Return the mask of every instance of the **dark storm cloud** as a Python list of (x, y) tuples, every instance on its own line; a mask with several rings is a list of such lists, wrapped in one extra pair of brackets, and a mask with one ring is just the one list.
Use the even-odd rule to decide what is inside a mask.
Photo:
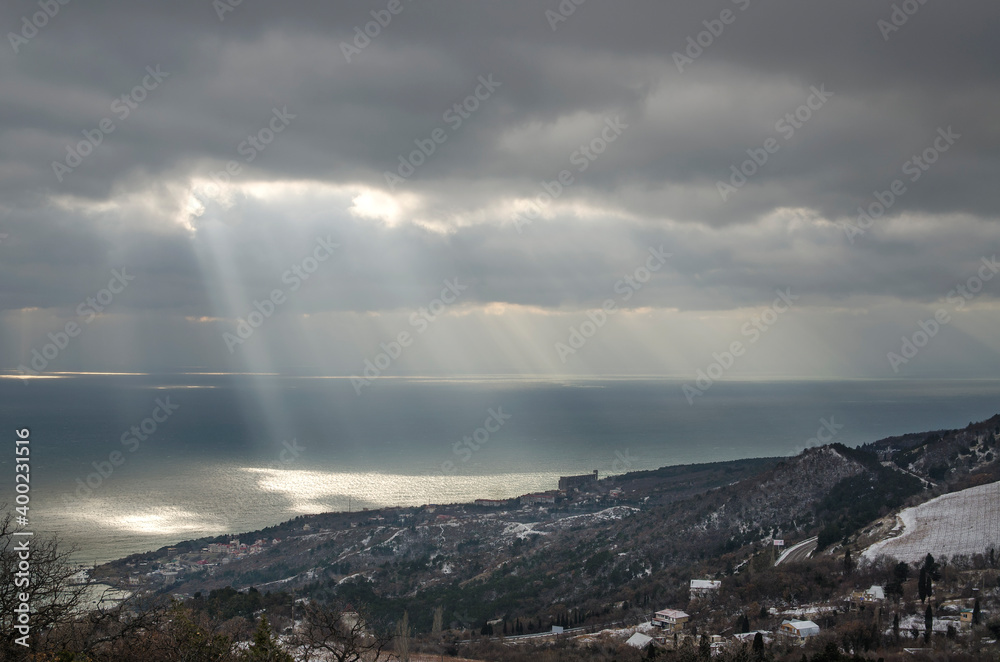
[[(868, 295), (933, 301), (975, 261), (1000, 247), (992, 222), (997, 214), (998, 126), (997, 3), (926, 1), (886, 40), (876, 23), (892, 14), (892, 2), (585, 2), (553, 30), (545, 11), (559, 11), (559, 2), (474, 3), (402, 0), (402, 10), (348, 63), (341, 45), (388, 3), (243, 2), (220, 19), (212, 2), (105, 3), (73, 0), (25, 43), (0, 49), (0, 208), (0, 231), (12, 235), (3, 248), (3, 308), (72, 306), (111, 268), (127, 263), (144, 275), (127, 305), (211, 315), (204, 229), (188, 238), (175, 223), (187, 181), (239, 162), (242, 180), (303, 180), (386, 188), (384, 173), (440, 127), (449, 137), (398, 191), (423, 196), (432, 217), (472, 219), (444, 236), (404, 222), (390, 228), (331, 209), (325, 216), (249, 202), (229, 211), (236, 221), (222, 230), (247, 293), (253, 296), (314, 236), (335, 230), (349, 250), (323, 278), (324, 287), (300, 302), (304, 309), (374, 310), (414, 305), (446, 277), (462, 273), (478, 285), (470, 299), (556, 307), (594, 305), (650, 246), (665, 245), (676, 257), (648, 290), (648, 305), (717, 309), (764, 301), (774, 288), (794, 282), (821, 302)], [(831, 221), (847, 220), (902, 174), (903, 164), (932, 144), (941, 127), (952, 127), (962, 138), (896, 200), (888, 213), (920, 215), (955, 224), (945, 229), (866, 235), (853, 244), (832, 224), (793, 229), (761, 220), (779, 207), (804, 207)], [(630, 126), (559, 200), (599, 209), (585, 220), (569, 218), (565, 209), (517, 234), (489, 209), (540, 192), (539, 184), (569, 167), (570, 155), (615, 116)], [(770, 137), (781, 146), (742, 189), (723, 202), (715, 185)], [(501, 85), (460, 127), (451, 129), (442, 116), (492, 74)], [(51, 166), (105, 119), (115, 128), (60, 181)], [(735, 17), (681, 73), (673, 58), (726, 9)], [(277, 108), (295, 117), (249, 164), (241, 148), (248, 136), (267, 126)], [(787, 139), (775, 127), (823, 85), (834, 95)], [(0, 28), (17, 33), (38, 3), (17, 1), (0, 8)], [(119, 98), (147, 82), (149, 66), (166, 74), (147, 86), (125, 115)], [(283, 244), (267, 226), (300, 224)], [(143, 198), (130, 205), (98, 206), (131, 195)]]

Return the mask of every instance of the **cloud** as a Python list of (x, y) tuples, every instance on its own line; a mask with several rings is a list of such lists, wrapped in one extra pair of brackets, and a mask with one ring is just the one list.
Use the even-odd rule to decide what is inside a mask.
[[(66, 318), (116, 268), (127, 264), (138, 276), (115, 314), (179, 330), (196, 318), (233, 319), (272, 287), (318, 236), (334, 235), (344, 248), (295, 298), (284, 315), (334, 315), (350, 326), (356, 315), (394, 315), (423, 304), (445, 278), (460, 276), (472, 284), (466, 305), (489, 311), (509, 305), (524, 326), (542, 333), (546, 317), (597, 307), (651, 246), (665, 246), (674, 256), (643, 290), (633, 307), (662, 311), (740, 311), (766, 302), (775, 288), (793, 285), (816, 311), (829, 311), (845, 330), (873, 302), (901, 319), (911, 307), (933, 305), (1000, 245), (994, 184), (1000, 171), (995, 113), (998, 102), (995, 40), (1000, 8), (990, 3), (925, 3), (886, 39), (877, 24), (893, 10), (857, 0), (830, 4), (745, 1), (581, 5), (553, 31), (545, 14), (559, 3), (408, 2), (350, 62), (342, 48), (382, 5), (268, 4), (246, 0), (220, 19), (210, 3), (181, 1), (166, 7), (101, 2), (66, 5), (26, 42), (0, 53), (0, 233), (1, 323), (8, 327), (34, 309)], [(843, 228), (899, 178), (907, 188), (865, 234), (849, 239)], [(770, 138), (780, 147), (726, 200), (718, 187)], [(673, 58), (726, 9), (734, 17), (681, 72)], [(947, 128), (962, 136), (914, 179), (912, 166)], [(405, 182), (390, 187), (385, 177), (436, 134), (439, 138)], [(164, 357), (206, 352), (200, 331), (188, 329)], [(598, 139), (607, 120), (629, 127), (585, 162), (578, 156)], [(833, 95), (789, 133), (787, 123), (819, 87)], [(0, 8), (0, 24), (18, 33), (28, 5)], [(573, 178), (550, 203), (544, 194), (565, 170)], [(995, 295), (987, 290), (970, 305), (988, 314)], [(500, 84), (470, 105), (483, 76)], [(532, 203), (540, 206), (539, 218), (515, 231)], [(15, 350), (21, 356), (32, 344), (27, 335)]]

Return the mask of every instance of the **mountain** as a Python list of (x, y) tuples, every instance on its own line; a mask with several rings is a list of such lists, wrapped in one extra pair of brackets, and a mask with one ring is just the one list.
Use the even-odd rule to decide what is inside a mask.
[(434, 607), (448, 605), (444, 626), (466, 627), (499, 618), (520, 619), (541, 628), (543, 615), (570, 623), (624, 618), (631, 608), (657, 604), (688, 604), (687, 583), (693, 576), (723, 576), (770, 549), (772, 536), (791, 541), (817, 535), (819, 549), (831, 553), (872, 533), (871, 522), (952, 490), (999, 479), (997, 456), (1000, 415), (964, 429), (894, 437), (856, 448), (836, 444), (808, 449), (796, 456), (666, 468), (606, 478), (561, 497), (556, 503), (501, 506), (457, 504), (303, 516), (282, 525), (239, 536), (245, 542), (263, 539), (255, 554), (207, 551), (210, 544), (228, 543), (228, 538), (204, 539), (112, 563), (95, 570), (96, 577), (127, 584), (130, 576), (143, 583), (168, 582), (161, 590), (188, 595), (228, 586), (266, 591), (294, 590), (297, 595), (368, 606), (374, 613), (397, 614), (407, 609), (417, 630), (428, 630)]

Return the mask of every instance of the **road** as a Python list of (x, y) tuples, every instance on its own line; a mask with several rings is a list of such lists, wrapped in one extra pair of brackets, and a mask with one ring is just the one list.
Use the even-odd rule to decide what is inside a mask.
[(787, 562), (801, 562), (807, 560), (816, 548), (817, 544), (817, 537), (812, 537), (794, 545), (782, 553), (775, 562), (775, 566)]
[[(494, 640), (513, 641), (528, 639), (542, 638), (566, 635), (574, 635), (589, 632), (594, 633), (606, 629), (626, 626), (622, 620), (609, 623), (571, 628), (566, 629), (561, 633), (556, 633), (549, 631), (537, 633), (519, 635), (491, 636), (487, 638)], [(455, 643), (462, 644), (469, 644), (473, 640), (460, 640)]]

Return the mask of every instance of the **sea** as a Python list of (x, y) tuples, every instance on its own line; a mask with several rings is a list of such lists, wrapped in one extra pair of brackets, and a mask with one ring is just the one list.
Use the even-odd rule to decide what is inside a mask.
[[(962, 427), (1000, 412), (1000, 380), (719, 381), (689, 404), (677, 380), (639, 377), (541, 378), (510, 376), (442, 378), (379, 378), (357, 392), (349, 378), (334, 377), (196, 373), (192, 374), (65, 374), (33, 379), (0, 378), (0, 415), (8, 438), (0, 457), (1, 475), (13, 477), (15, 429), (30, 429), (30, 508), (27, 528), (39, 536), (57, 535), (81, 563), (97, 563), (199, 537), (250, 532), (304, 514), (510, 497), (557, 487), (558, 476), (597, 472), (602, 476), (671, 465), (791, 455), (829, 440), (852, 446), (903, 433)], [(0, 481), (0, 505), (11, 511), (16, 499), (14, 480)]]

